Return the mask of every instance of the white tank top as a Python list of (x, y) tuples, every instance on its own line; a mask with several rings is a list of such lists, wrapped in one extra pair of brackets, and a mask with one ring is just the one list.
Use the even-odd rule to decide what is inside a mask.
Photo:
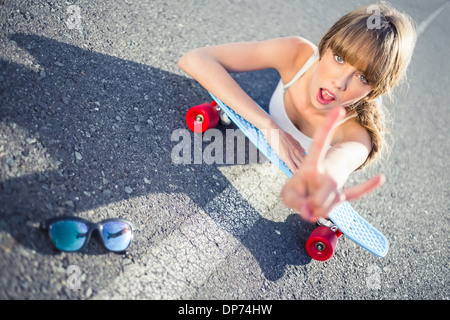
[[(298, 140), (307, 153), (309, 152), (313, 139), (300, 131), (292, 122), (289, 118), (286, 112), (284, 102), (284, 95), (287, 90), (319, 59), (319, 55), (317, 47), (313, 47), (314, 51), (312, 55), (297, 73), (285, 86), (282, 82), (281, 78), (271, 98), (269, 105), (269, 112), (271, 116), (284, 131), (292, 135), (297, 140)], [(357, 115), (352, 115), (345, 118), (338, 123), (337, 126), (343, 123), (349, 119), (354, 117)], [(332, 146), (328, 146), (329, 149)]]

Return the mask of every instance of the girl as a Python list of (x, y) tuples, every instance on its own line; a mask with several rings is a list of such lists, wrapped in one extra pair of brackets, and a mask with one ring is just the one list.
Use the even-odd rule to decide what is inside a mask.
[[(302, 37), (279, 38), (258, 42), (234, 43), (201, 48), (189, 51), (178, 62), (179, 67), (257, 128), (269, 134), (265, 137), (294, 174), (284, 187), (281, 194), (285, 204), (299, 212), (303, 218), (312, 222), (327, 216), (333, 207), (346, 200), (357, 199), (384, 183), (384, 176), (379, 175), (358, 186), (340, 192), (350, 174), (357, 169), (364, 167), (381, 152), (383, 144), (383, 121), (376, 99), (384, 94), (389, 94), (404, 76), (414, 48), (416, 37), (413, 25), (409, 17), (386, 5), (377, 5), (361, 8), (347, 14), (337, 21), (322, 38), (318, 47)], [(274, 67), (279, 73), (281, 78), (270, 101), (269, 108), (270, 116), (263, 112), (233, 79), (229, 73), (265, 69)], [(271, 130), (278, 130), (277, 141), (270, 136)]]

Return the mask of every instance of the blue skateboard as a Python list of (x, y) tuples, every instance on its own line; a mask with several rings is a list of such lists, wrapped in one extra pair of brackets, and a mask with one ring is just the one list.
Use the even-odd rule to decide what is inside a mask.
[[(384, 257), (388, 253), (389, 244), (385, 236), (359, 215), (348, 202), (344, 202), (333, 210), (329, 215), (329, 220), (323, 219), (319, 220), (319, 226), (313, 231), (306, 244), (306, 249), (309, 255), (315, 260), (324, 261), (329, 259), (332, 255), (337, 244), (337, 238), (343, 234), (350, 239), (373, 254), (380, 257)], [(186, 121), (190, 129), (195, 132), (203, 132), (210, 128), (214, 128), (221, 119), (224, 123), (234, 122), (237, 126), (260, 151), (263, 154), (273, 163), (277, 165), (288, 177), (292, 177), (293, 174), (287, 166), (270, 147), (262, 132), (240, 116), (216, 97), (210, 93), (211, 97), (214, 99), (213, 103), (206, 103), (190, 108), (186, 115)]]

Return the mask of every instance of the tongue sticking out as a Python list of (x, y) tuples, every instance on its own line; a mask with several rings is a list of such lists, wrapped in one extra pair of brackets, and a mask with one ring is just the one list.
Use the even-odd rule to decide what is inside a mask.
[(330, 101), (334, 100), (334, 97), (330, 94), (329, 94), (327, 90), (322, 89), (321, 93), (323, 98), (328, 101)]

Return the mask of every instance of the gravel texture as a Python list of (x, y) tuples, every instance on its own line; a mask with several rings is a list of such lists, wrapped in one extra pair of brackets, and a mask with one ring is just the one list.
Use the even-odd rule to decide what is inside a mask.
[[(176, 63), (183, 53), (195, 47), (232, 41), (247, 41), (299, 34), (316, 42), (339, 15), (367, 1), (208, 1), (49, 1), (1, 0), (0, 9), (0, 299), (423, 299), (449, 299), (448, 238), (449, 212), (448, 117), (448, 81), (449, 34), (445, 18), (450, 12), (447, 5), (420, 37), (412, 64), (409, 91), (403, 86), (394, 110), (396, 142), (389, 157), (382, 163), (352, 177), (348, 184), (354, 184), (381, 170), (388, 176), (388, 185), (354, 205), (361, 214), (386, 234), (391, 244), (390, 252), (384, 260), (372, 256), (347, 239), (342, 239), (333, 258), (325, 263), (311, 261), (303, 247), (313, 227), (284, 207), (278, 194), (286, 179), (278, 169), (267, 163), (237, 165), (173, 164), (172, 151), (179, 141), (173, 132), (187, 129), (183, 117), (190, 106), (210, 100), (206, 92), (194, 81), (178, 69)], [(46, 235), (37, 227), (41, 220), (58, 215), (75, 215), (94, 221), (116, 216), (130, 219), (138, 228), (132, 245), (126, 254), (108, 253), (97, 238), (92, 238), (84, 253), (56, 253)], [(256, 101), (265, 107), (278, 80), (275, 71), (268, 70), (235, 76)], [(394, 5), (409, 13), (419, 22), (423, 21), (446, 1), (393, 1)], [(72, 265), (77, 266), (78, 273), (68, 273)], [(73, 289), (73, 279), (78, 281), (79, 289)], [(219, 125), (220, 132), (225, 136), (227, 130)]]

